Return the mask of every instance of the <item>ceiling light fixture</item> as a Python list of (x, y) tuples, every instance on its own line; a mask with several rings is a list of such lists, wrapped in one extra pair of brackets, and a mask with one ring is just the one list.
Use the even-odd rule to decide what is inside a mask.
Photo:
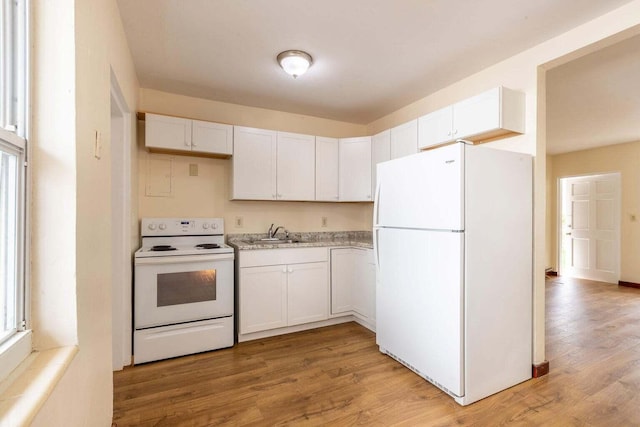
[(277, 60), (278, 62), (285, 72), (296, 78), (306, 72), (313, 62), (312, 57), (306, 52), (298, 50), (286, 50), (277, 55)]

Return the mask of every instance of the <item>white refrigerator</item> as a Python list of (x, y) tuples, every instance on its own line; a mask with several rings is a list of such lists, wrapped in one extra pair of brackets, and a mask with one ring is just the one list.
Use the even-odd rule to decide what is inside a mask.
[(381, 351), (394, 358), (450, 395), (461, 405), (469, 404), (531, 378), (532, 362), (532, 159), (529, 155), (461, 143), (450, 145), (383, 163), (378, 165), (373, 225), (374, 247), (377, 269), (377, 343)]

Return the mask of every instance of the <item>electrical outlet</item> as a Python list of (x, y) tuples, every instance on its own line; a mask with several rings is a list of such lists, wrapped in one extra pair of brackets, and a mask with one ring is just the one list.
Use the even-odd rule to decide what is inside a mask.
[(322, 217), (321, 220), (321, 226), (323, 227), (327, 227), (328, 223), (328, 218), (326, 217)]
[(189, 176), (198, 176), (198, 164), (189, 164)]
[(237, 217), (235, 217), (235, 228), (243, 228), (243, 217), (239, 216)]

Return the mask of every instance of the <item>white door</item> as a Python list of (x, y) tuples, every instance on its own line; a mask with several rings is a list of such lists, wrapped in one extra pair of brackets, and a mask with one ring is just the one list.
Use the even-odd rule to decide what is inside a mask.
[(391, 142), (391, 130), (386, 130), (371, 137), (371, 149), (372, 167), (371, 171), (372, 175), (372, 194), (374, 193), (377, 179), (377, 164), (390, 160), (391, 152), (390, 144)]
[(233, 175), (232, 182), (232, 199), (276, 200), (276, 132), (268, 130), (242, 127), (235, 126), (234, 131), (234, 154), (232, 158)]
[(277, 132), (277, 200), (290, 200), (311, 201), (315, 199), (315, 136), (281, 132)]
[(620, 241), (620, 173), (568, 178), (561, 179), (561, 203), (560, 252), (560, 274), (570, 276), (618, 284), (619, 277)]
[(395, 159), (417, 153), (418, 151), (418, 121), (416, 119), (411, 121), (390, 129), (390, 139), (391, 159)]
[(345, 138), (339, 140), (339, 197), (340, 201), (372, 201), (371, 186), (371, 137), (357, 137), (353, 138)]
[(248, 267), (240, 268), (239, 289), (239, 334), (245, 334), (287, 326), (287, 265), (275, 265), (260, 267)]
[(160, 148), (175, 150), (182, 150), (191, 151), (191, 120), (187, 119), (159, 115), (148, 113), (145, 114), (145, 147)]
[(378, 185), (376, 189), (376, 200), (374, 208), (374, 226), (432, 229), (463, 230), (464, 225), (463, 210), (463, 198), (464, 144), (454, 144), (380, 164), (378, 168)]
[(232, 125), (201, 121), (196, 120), (192, 120), (192, 151), (197, 152), (210, 153), (226, 155), (233, 155), (233, 127)]
[(288, 324), (289, 326), (324, 320), (328, 318), (329, 309), (328, 274), (328, 262), (296, 264), (287, 266), (288, 278), (287, 296), (288, 300)]
[(422, 375), (446, 388), (459, 397), (464, 394), (462, 357), (463, 341), (462, 333), (463, 319), (462, 311), (463, 303), (462, 268), (463, 234), (443, 231), (426, 231), (399, 229), (374, 229), (379, 279), (376, 295), (377, 318), (376, 323), (377, 343), (382, 351), (390, 353), (415, 369)]
[(453, 106), (448, 106), (419, 118), (418, 129), (418, 143), (419, 149), (435, 146), (454, 139), (452, 134), (453, 122)]
[(458, 103), (453, 106), (453, 134), (454, 138), (462, 138), (469, 137), (480, 134), (487, 130), (500, 128), (500, 88), (498, 87), (467, 99)]
[(331, 249), (331, 314), (338, 314), (351, 312), (352, 308), (352, 293), (354, 274), (354, 249), (339, 248), (337, 249)]
[(315, 194), (315, 200), (324, 201), (338, 201), (338, 177), (339, 151), (337, 138), (316, 137), (315, 178), (315, 183), (316, 187)]

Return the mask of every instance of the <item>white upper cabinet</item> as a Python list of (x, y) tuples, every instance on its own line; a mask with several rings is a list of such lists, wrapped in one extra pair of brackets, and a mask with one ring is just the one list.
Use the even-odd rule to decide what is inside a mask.
[(191, 120), (187, 119), (159, 115), (147, 113), (145, 115), (145, 146), (149, 148), (156, 148), (174, 150), (191, 150)]
[(525, 115), (525, 97), (524, 93), (502, 87), (498, 87), (424, 116), (419, 119), (419, 147), (423, 149), (458, 139), (466, 139), (476, 142), (484, 141), (511, 134), (524, 133)]
[(372, 195), (375, 194), (375, 190), (377, 177), (377, 167), (378, 163), (382, 163), (391, 159), (391, 130), (386, 130), (373, 136), (371, 144), (372, 170)]
[(310, 135), (297, 134), (291, 133), (277, 132), (277, 159), (276, 163), (277, 167), (277, 200), (296, 200), (309, 201), (315, 199), (315, 137)]
[(214, 123), (146, 113), (145, 118), (145, 146), (149, 148), (223, 155), (233, 155), (233, 126), (225, 124)]
[(228, 155), (233, 155), (233, 126), (229, 125), (196, 120), (192, 120), (191, 129), (192, 134), (191, 139), (191, 147), (193, 152), (214, 153)]
[(234, 153), (232, 160), (233, 177), (232, 182), (232, 199), (269, 200), (277, 199), (276, 174), (277, 140), (277, 132), (268, 130), (235, 126), (234, 131)]
[(366, 137), (344, 138), (339, 140), (339, 201), (372, 201), (371, 176), (371, 137)]
[(316, 189), (315, 193), (317, 201), (338, 201), (339, 196), (338, 191), (339, 186), (338, 181), (339, 172), (338, 168), (339, 162), (339, 140), (336, 138), (316, 137), (316, 155), (315, 159)]
[(453, 106), (448, 106), (419, 118), (418, 134), (419, 136), (419, 148), (421, 149), (441, 144), (453, 140), (453, 110)]
[(418, 151), (418, 120), (416, 119), (395, 127), (390, 130), (391, 159), (394, 159), (417, 153)]
[(233, 171), (232, 186), (232, 199), (267, 200), (315, 200), (315, 140), (314, 136), (235, 126), (234, 131), (234, 154), (232, 158)]

